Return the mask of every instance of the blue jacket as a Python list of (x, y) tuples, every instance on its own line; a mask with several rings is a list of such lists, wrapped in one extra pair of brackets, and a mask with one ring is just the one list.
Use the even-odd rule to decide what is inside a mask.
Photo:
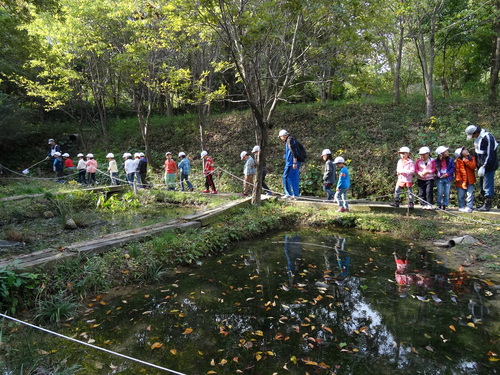
[(338, 174), (337, 187), (337, 189), (342, 189), (349, 188), (350, 186), (350, 178), (348, 169), (346, 166), (342, 167)]
[(441, 177), (445, 174), (447, 174), (447, 177), (442, 177), (444, 178), (448, 181), (450, 182), (454, 180), (455, 167), (455, 163), (452, 157), (448, 157), (446, 163), (446, 170), (445, 172), (441, 171), (441, 164), (442, 160), (438, 158), (435, 160), (436, 166), (436, 172), (438, 179), (442, 179)]
[(62, 158), (58, 157), (57, 157), (55, 158), (54, 159), (53, 165), (54, 167), (54, 171), (63, 171), (64, 165)]
[(179, 162), (178, 167), (179, 171), (181, 174), (188, 175), (190, 174), (190, 161), (186, 158), (184, 158)]
[[(293, 166), (294, 162), (293, 161), (294, 156), (292, 151), (289, 146), (289, 143), (295, 142), (295, 139), (289, 136), (286, 140), (285, 143), (285, 153), (284, 157), (285, 161), (285, 167), (289, 167)], [(297, 161), (297, 167), (300, 168), (300, 163), (301, 162)]]

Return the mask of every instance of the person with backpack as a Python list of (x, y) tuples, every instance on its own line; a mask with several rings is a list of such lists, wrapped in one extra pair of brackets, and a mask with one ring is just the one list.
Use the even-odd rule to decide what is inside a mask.
[(305, 162), (306, 154), (302, 144), (289, 134), (286, 130), (283, 129), (279, 131), (279, 137), (285, 144), (285, 156), (284, 154), (285, 164), (284, 170), (282, 178), (285, 195), (282, 198), (298, 197), (300, 193), (299, 189), (300, 171), (301, 162)]

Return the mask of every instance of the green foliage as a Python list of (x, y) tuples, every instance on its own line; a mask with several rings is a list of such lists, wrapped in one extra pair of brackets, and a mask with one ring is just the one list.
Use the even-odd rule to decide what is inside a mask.
[(80, 306), (73, 295), (68, 294), (63, 291), (60, 291), (56, 294), (51, 295), (46, 299), (38, 299), (35, 309), (35, 314), (34, 318), (39, 322), (46, 323), (48, 322), (53, 323), (58, 323), (63, 320), (76, 316), (78, 313), (78, 309)]
[(306, 195), (319, 196), (323, 195), (322, 190), (322, 179), (323, 173), (320, 166), (315, 163), (308, 163), (304, 171), (300, 175), (300, 189), (301, 195)]
[(105, 209), (112, 212), (117, 211), (125, 211), (129, 209), (139, 208), (141, 204), (137, 196), (135, 196), (133, 192), (127, 192), (119, 196), (117, 195), (112, 195), (106, 199), (106, 197), (102, 195), (97, 202), (97, 207), (101, 209)]
[(37, 284), (38, 274), (27, 272), (19, 273), (15, 271), (16, 262), (13, 266), (9, 267), (0, 268), (0, 307), (1, 311), (8, 311), (13, 314), (18, 311), (19, 306), (24, 297), (28, 297), (35, 288)]

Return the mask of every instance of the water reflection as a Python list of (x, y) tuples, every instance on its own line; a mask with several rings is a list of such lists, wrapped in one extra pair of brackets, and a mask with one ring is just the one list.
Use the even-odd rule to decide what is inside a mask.
[[(241, 243), (229, 253), (215, 259), (207, 259), (202, 266), (179, 275), (156, 288), (144, 288), (134, 295), (107, 300), (105, 305), (97, 305), (88, 314), (100, 324), (90, 332), (97, 345), (107, 345), (120, 352), (189, 374), (205, 374), (213, 371), (219, 374), (249, 373), (256, 374), (290, 373), (349, 374), (406, 374), (410, 373), (445, 374), (495, 374), (498, 370), (488, 359), (488, 351), (498, 351), (497, 336), (486, 310), (493, 298), (486, 283), (473, 280), (463, 273), (451, 273), (441, 267), (431, 253), (413, 248), (407, 253), (408, 245), (393, 238), (353, 232), (339, 232), (298, 230), (264, 238), (259, 241)], [(121, 374), (136, 374), (143, 369), (111, 357), (99, 357), (99, 362), (113, 362)], [(111, 372), (88, 367), (86, 373), (106, 374)], [(77, 332), (89, 332), (89, 328), (81, 321)], [(151, 349), (153, 343), (162, 343), (161, 349)]]

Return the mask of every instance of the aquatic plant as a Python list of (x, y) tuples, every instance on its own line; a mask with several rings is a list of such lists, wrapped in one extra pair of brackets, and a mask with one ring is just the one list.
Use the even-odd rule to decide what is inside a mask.
[(78, 309), (80, 305), (76, 300), (74, 296), (67, 294), (63, 291), (59, 291), (59, 293), (50, 296), (46, 299), (39, 299), (36, 304), (35, 311), (35, 320), (39, 322), (44, 322), (57, 323), (64, 319), (76, 316), (78, 313)]

